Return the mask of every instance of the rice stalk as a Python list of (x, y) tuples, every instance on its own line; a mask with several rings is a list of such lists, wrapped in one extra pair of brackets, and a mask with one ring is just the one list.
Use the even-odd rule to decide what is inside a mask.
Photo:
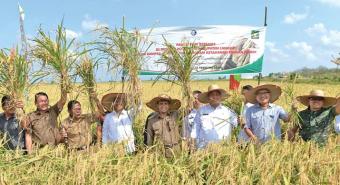
[(72, 86), (72, 77), (71, 72), (73, 72), (75, 68), (75, 64), (78, 59), (83, 53), (79, 53), (74, 50), (76, 48), (75, 39), (68, 39), (66, 35), (65, 27), (63, 25), (62, 21), (58, 26), (55, 32), (55, 39), (48, 33), (46, 33), (41, 27), (38, 31), (38, 35), (33, 39), (34, 45), (32, 52), (33, 57), (43, 62), (43, 67), (45, 67), (46, 71), (58, 79), (62, 90), (68, 93), (71, 92)]
[[(122, 74), (122, 79), (123, 83), (122, 92), (127, 94), (127, 98), (128, 106), (136, 111), (143, 101), (141, 100), (142, 94), (142, 89), (141, 82), (138, 76), (139, 72), (145, 61), (143, 55), (147, 51), (151, 45), (147, 43), (147, 37), (140, 34), (137, 30), (133, 31), (128, 31), (125, 27), (124, 17), (122, 27), (113, 29), (107, 27), (101, 28), (97, 30), (100, 34), (98, 43), (96, 42), (97, 47), (95, 48), (103, 54), (102, 58), (106, 59), (108, 62), (109, 69), (115, 71), (119, 70)], [(125, 88), (125, 80), (127, 80), (127, 85)]]
[(182, 41), (184, 47), (180, 50), (170, 43), (163, 37), (165, 42), (165, 50), (161, 56), (160, 63), (166, 64), (166, 70), (157, 77), (154, 83), (155, 83), (161, 78), (165, 75), (169, 75), (170, 77), (166, 79), (174, 84), (179, 85), (181, 89), (181, 98), (183, 106), (181, 111), (183, 116), (187, 115), (192, 108), (192, 100), (193, 102), (191, 83), (192, 76), (196, 65), (201, 56), (200, 53), (205, 47), (200, 47), (196, 44), (194, 42), (192, 43), (186, 41)]
[[(39, 72), (31, 73), (31, 63), (26, 60), (24, 56), (18, 53), (18, 48), (12, 48), (11, 50), (7, 49), (1, 49), (0, 52), (0, 94), (7, 95), (11, 97), (10, 108), (16, 108), (16, 101), (20, 101), (24, 102), (25, 98), (25, 93), (28, 92), (30, 87), (42, 77)], [(23, 109), (16, 109), (16, 115), (17, 119), (21, 122), (24, 117), (24, 113)]]
[[(294, 105), (292, 104), (296, 103), (296, 90), (295, 88), (297, 76), (296, 74), (292, 80), (293, 81), (288, 82), (287, 86), (284, 86), (286, 87), (282, 89), (283, 91), (285, 100), (287, 105)], [(299, 115), (297, 111), (292, 109), (290, 109), (289, 112), (288, 112), (291, 117), (290, 119), (289, 126), (290, 128), (294, 127), (298, 126), (297, 127), (301, 128), (299, 120)]]
[(83, 55), (85, 56), (81, 57), (81, 63), (78, 65), (77, 70), (77, 74), (79, 75), (82, 80), (82, 87), (85, 91), (89, 99), (90, 107), (92, 113), (96, 112), (95, 111), (95, 103), (92, 97), (91, 98), (91, 94), (96, 92), (96, 88), (95, 71), (98, 65), (98, 63), (93, 61), (88, 55)]

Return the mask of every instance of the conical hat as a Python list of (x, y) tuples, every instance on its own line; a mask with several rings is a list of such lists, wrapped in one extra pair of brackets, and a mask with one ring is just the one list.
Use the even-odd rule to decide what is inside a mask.
[(104, 95), (102, 98), (101, 103), (105, 109), (106, 110), (110, 112), (114, 111), (113, 110), (113, 105), (116, 99), (119, 98), (123, 98), (123, 102), (124, 100), (126, 103), (126, 98), (127, 98), (125, 93), (111, 93)]
[(296, 99), (301, 103), (306, 106), (308, 107), (309, 105), (309, 98), (314, 97), (320, 97), (324, 98), (324, 103), (323, 107), (328, 107), (333, 105), (336, 104), (337, 100), (335, 97), (331, 97), (325, 96), (325, 95), (324, 91), (320, 90), (313, 90), (311, 91), (310, 91), (309, 95), (298, 96)]
[(280, 96), (282, 92), (280, 87), (276, 85), (268, 84), (264, 84), (266, 85), (261, 85), (254, 88), (249, 91), (249, 93), (246, 93), (245, 96), (248, 102), (253, 103), (251, 104), (255, 104), (257, 103), (256, 96), (258, 91), (263, 90), (268, 90), (270, 93), (270, 103), (272, 103), (276, 101)]
[(205, 103), (209, 103), (209, 98), (208, 96), (210, 92), (215, 91), (219, 91), (221, 93), (222, 99), (225, 99), (229, 97), (231, 95), (227, 93), (227, 91), (221, 88), (216, 84), (213, 84), (208, 87), (208, 91), (206, 92), (202, 92), (204, 93), (199, 94), (198, 99), (200, 102)]
[(165, 94), (162, 94), (154, 98), (147, 103), (146, 104), (148, 107), (156, 112), (158, 112), (158, 102), (162, 100), (165, 100), (169, 102), (169, 111), (172, 111), (177, 110), (181, 107), (181, 103), (180, 100), (176, 99), (173, 99), (169, 96)]

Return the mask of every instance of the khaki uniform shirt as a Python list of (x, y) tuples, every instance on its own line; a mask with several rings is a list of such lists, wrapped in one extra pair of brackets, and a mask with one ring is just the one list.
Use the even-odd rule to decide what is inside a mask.
[(91, 124), (97, 121), (96, 116), (92, 114), (83, 114), (78, 120), (74, 120), (70, 117), (66, 118), (62, 123), (62, 127), (65, 128), (68, 138), (68, 147), (71, 148), (79, 148), (83, 147), (88, 146), (90, 145), (92, 141)]
[(28, 121), (29, 123), (28, 128), (31, 133), (33, 144), (36, 144), (41, 146), (48, 145), (56, 145), (60, 142), (61, 138), (59, 131), (57, 127), (57, 118), (61, 111), (58, 107), (57, 104), (56, 104), (51, 107), (46, 112), (42, 112), (38, 110), (30, 113), (28, 115)]
[(179, 128), (177, 122), (178, 118), (178, 113), (176, 112), (170, 112), (165, 118), (161, 118), (158, 113), (155, 113), (147, 119), (145, 134), (146, 136), (146, 144), (151, 147), (154, 143), (154, 141), (163, 143), (164, 144), (165, 150), (165, 156), (168, 157), (172, 157), (174, 152), (176, 152), (172, 150), (179, 150), (180, 137)]

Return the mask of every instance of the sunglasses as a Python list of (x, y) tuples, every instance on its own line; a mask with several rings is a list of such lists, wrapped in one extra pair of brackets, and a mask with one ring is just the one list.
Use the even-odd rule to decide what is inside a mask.
[(309, 100), (316, 101), (321, 101), (325, 99), (322, 97), (310, 97)]

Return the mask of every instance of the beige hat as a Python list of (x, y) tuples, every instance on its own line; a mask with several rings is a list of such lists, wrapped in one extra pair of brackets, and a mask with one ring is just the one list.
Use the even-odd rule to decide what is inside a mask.
[(314, 90), (310, 91), (309, 95), (299, 96), (296, 98), (299, 102), (308, 107), (309, 105), (309, 98), (314, 97), (320, 97), (324, 98), (324, 103), (323, 107), (328, 107), (333, 105), (336, 104), (337, 100), (335, 97), (329, 97), (325, 96), (325, 95), (324, 91), (320, 90)]
[(264, 84), (266, 85), (261, 85), (256, 87), (252, 89), (245, 95), (248, 102), (255, 104), (257, 103), (256, 96), (258, 91), (261, 90), (267, 90), (271, 93), (269, 102), (272, 103), (276, 101), (280, 96), (282, 92), (280, 87), (276, 85), (268, 84)]
[(173, 99), (169, 96), (165, 94), (162, 94), (154, 98), (147, 103), (146, 104), (148, 107), (156, 112), (158, 112), (158, 102), (162, 100), (165, 100), (169, 102), (169, 111), (172, 111), (177, 110), (181, 107), (181, 103), (180, 100), (176, 99)]
[(221, 94), (222, 95), (222, 99), (225, 99), (229, 97), (231, 95), (227, 93), (227, 91), (221, 88), (216, 84), (213, 84), (208, 87), (208, 91), (203, 93), (199, 94), (198, 99), (200, 102), (205, 103), (209, 103), (209, 98), (208, 96), (210, 92), (215, 91), (219, 91)]
[(115, 100), (116, 101), (117, 98), (123, 98), (123, 101), (127, 102), (126, 101), (127, 95), (124, 93), (111, 93), (104, 95), (102, 98), (101, 103), (106, 110), (110, 112), (114, 111), (113, 110), (113, 106)]

